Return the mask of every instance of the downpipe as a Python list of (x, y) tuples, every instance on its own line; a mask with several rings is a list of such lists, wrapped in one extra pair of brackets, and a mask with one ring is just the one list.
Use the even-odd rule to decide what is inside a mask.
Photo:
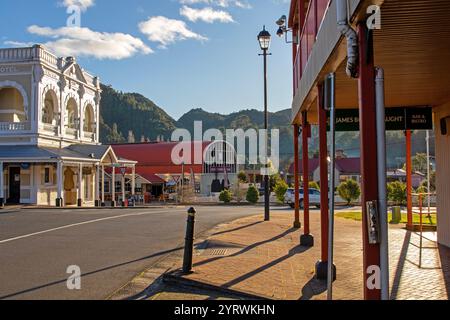
[(386, 160), (386, 144), (385, 121), (385, 105), (384, 82), (384, 70), (380, 67), (376, 67), (375, 90), (376, 88), (376, 112), (377, 134), (377, 159), (379, 203), (380, 229), (380, 258), (381, 280), (381, 290), (382, 300), (389, 300), (389, 258), (388, 235), (388, 220), (387, 205)]
[(348, 19), (348, 4), (347, 0), (336, 0), (337, 10), (337, 23), (339, 32), (346, 37), (347, 45), (347, 61), (346, 72), (349, 77), (354, 78), (358, 78), (358, 65), (359, 55), (358, 40), (358, 36), (356, 32), (350, 25)]

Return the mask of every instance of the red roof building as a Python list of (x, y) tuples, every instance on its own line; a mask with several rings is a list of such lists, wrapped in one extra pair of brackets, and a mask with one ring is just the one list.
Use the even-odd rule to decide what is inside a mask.
[[(163, 183), (164, 181), (160, 176), (170, 175), (170, 176), (182, 174), (182, 165), (174, 164), (172, 157), (172, 153), (174, 148), (180, 144), (177, 142), (163, 142), (159, 143), (118, 144), (111, 146), (117, 156), (137, 161), (136, 169), (136, 173), (153, 183)], [(192, 171), (195, 174), (203, 174), (203, 154), (206, 149), (212, 142), (182, 142), (186, 144), (186, 148), (191, 147), (191, 162), (184, 165), (184, 173), (190, 175)], [(201, 164), (195, 164), (195, 157), (194, 155), (197, 144), (202, 144)]]

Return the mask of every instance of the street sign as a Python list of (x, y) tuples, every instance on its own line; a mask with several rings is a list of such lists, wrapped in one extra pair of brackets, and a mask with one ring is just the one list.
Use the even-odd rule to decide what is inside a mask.
[[(416, 107), (412, 108), (386, 108), (386, 131), (392, 131), (417, 130), (432, 130), (433, 126), (432, 107)], [(359, 116), (359, 109), (336, 109), (336, 130), (341, 132), (346, 131), (360, 131)], [(329, 112), (328, 115), (328, 131), (330, 130), (329, 121)]]

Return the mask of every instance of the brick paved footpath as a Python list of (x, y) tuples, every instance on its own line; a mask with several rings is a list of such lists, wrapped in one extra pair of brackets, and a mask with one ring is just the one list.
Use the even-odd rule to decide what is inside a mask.
[[(272, 214), (272, 222), (261, 222), (262, 216), (241, 219), (221, 227), (208, 240), (209, 245), (205, 250), (204, 246), (197, 247), (194, 263), (195, 272), (186, 278), (223, 287), (276, 299), (292, 300), (303, 299), (326, 299), (326, 283), (314, 279), (314, 266), (320, 255), (320, 224), (319, 213), (315, 210), (311, 217), (311, 224), (316, 243), (315, 247), (307, 249), (298, 245), (301, 231), (290, 228), (294, 219), (288, 210)], [(437, 248), (435, 241), (435, 233), (425, 233), (422, 268), (419, 268), (419, 238), (417, 234), (406, 231), (399, 226), (392, 226), (390, 230), (391, 299), (431, 299), (449, 299), (450, 273), (450, 248)], [(360, 222), (337, 218), (336, 223), (335, 248), (335, 264), (337, 268), (337, 280), (334, 284), (334, 299), (363, 299), (362, 238), (362, 227)]]

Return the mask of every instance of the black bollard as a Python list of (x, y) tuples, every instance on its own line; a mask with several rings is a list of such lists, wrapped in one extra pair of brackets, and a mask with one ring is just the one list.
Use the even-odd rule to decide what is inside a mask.
[(195, 218), (196, 212), (195, 208), (191, 207), (188, 211), (187, 226), (186, 228), (185, 247), (183, 265), (183, 273), (187, 274), (191, 272), (192, 268), (193, 252), (194, 234), (195, 224)]

